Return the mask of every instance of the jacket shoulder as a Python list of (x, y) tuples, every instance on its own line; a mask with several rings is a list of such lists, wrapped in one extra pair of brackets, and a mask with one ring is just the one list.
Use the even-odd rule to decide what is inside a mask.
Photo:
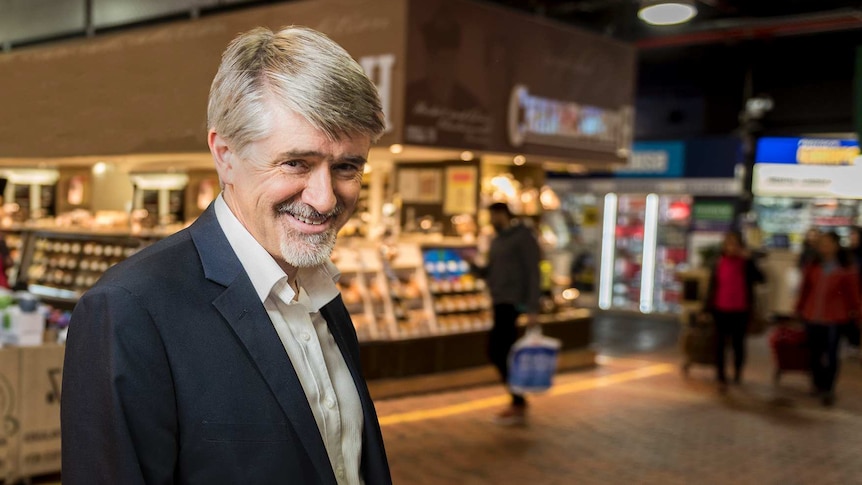
[(108, 285), (123, 287), (134, 293), (141, 293), (141, 289), (148, 287), (169, 285), (180, 276), (186, 277), (190, 274), (194, 274), (194, 268), (201, 266), (197, 250), (186, 228), (141, 250), (127, 259), (111, 267), (100, 279), (93, 288)]

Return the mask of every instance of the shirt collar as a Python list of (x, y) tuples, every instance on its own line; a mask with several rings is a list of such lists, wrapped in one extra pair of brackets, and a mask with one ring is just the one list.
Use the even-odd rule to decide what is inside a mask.
[[(216, 217), (230, 244), (247, 273), (260, 300), (264, 302), (273, 291), (282, 301), (289, 302), (296, 298), (296, 293), (288, 283), (286, 274), (276, 261), (238, 220), (224, 200), (220, 193), (215, 202)], [(330, 260), (321, 265), (309, 268), (300, 268), (297, 273), (297, 284), (301, 287), (300, 301), (308, 306), (311, 312), (317, 312), (336, 297), (339, 293), (335, 283), (340, 277), (340, 272)]]

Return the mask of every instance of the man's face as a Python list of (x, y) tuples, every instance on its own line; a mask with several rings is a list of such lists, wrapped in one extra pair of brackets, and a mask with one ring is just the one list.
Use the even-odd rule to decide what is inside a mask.
[(348, 220), (353, 212), (360, 192), (361, 179), (371, 141), (367, 135), (332, 141), (292, 111), (276, 107), (271, 110), (270, 130), (267, 136), (248, 145), (242, 156), (228, 149), (226, 161), (217, 165), (224, 188), (225, 200), (239, 220), (263, 247), (280, 262), (294, 268), (316, 266), (328, 260), (338, 231)]

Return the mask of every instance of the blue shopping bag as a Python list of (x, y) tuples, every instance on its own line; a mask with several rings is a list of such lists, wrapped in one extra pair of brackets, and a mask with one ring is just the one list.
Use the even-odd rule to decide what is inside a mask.
[(553, 376), (556, 370), (559, 351), (561, 344), (560, 340), (544, 336), (539, 327), (529, 329), (524, 336), (515, 342), (509, 354), (509, 370), (508, 385), (512, 392), (517, 394), (532, 393), (540, 393), (548, 390), (552, 385)]

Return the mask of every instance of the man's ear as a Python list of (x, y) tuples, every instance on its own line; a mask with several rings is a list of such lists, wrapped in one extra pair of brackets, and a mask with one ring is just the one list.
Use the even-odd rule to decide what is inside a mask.
[(238, 161), (236, 155), (232, 150), (225, 139), (213, 130), (208, 131), (208, 144), (215, 163), (215, 167), (219, 177), (220, 182), (222, 186), (232, 184), (235, 165)]

